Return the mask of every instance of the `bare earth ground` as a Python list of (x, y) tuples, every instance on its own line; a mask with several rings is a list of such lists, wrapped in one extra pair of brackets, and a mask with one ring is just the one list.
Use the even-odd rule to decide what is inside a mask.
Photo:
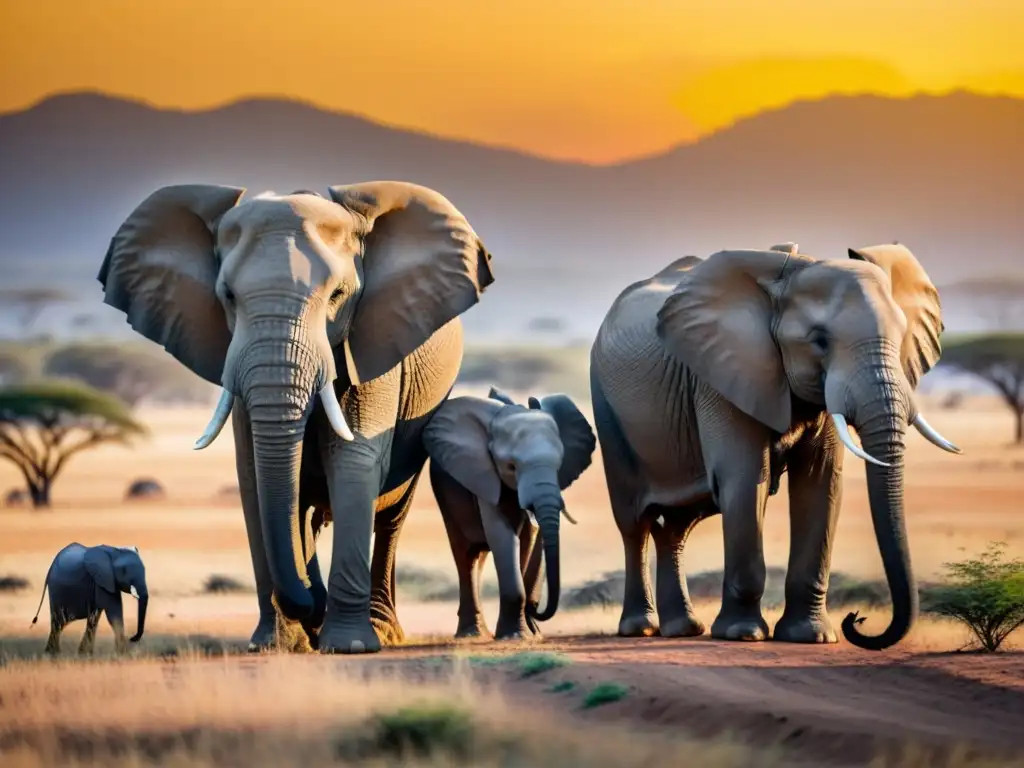
[[(1024, 760), (1024, 644), (1017, 636), (1004, 654), (953, 653), (967, 638), (956, 626), (924, 619), (900, 647), (872, 655), (845, 644), (823, 647), (613, 637), (619, 611), (563, 611), (544, 627), (547, 638), (524, 655), (494, 664), (493, 655), (522, 651), (489, 643), (456, 646), (446, 641), (456, 626), (455, 604), (401, 602), (398, 610), (411, 644), (370, 658), (268, 656), (205, 658), (186, 649), (241, 649), (256, 620), (254, 595), (201, 595), (201, 584), (210, 573), (224, 573), (251, 584), (251, 568), (237, 498), (219, 491), (235, 482), (230, 429), (203, 453), (189, 450), (210, 415), (204, 410), (141, 411), (154, 434), (133, 451), (111, 447), (75, 458), (56, 486), (54, 511), (0, 510), (0, 573), (26, 576), (32, 589), (0, 596), (0, 747), (16, 764), (45, 765), (71, 754), (88, 763), (115, 765), (95, 752), (98, 743), (168, 760), (160, 734), (188, 753), (186, 764), (298, 764), (321, 756), (344, 762), (370, 713), (435, 700), (471, 713), (475, 736), (460, 730), (456, 742), (474, 744), (469, 764), (507, 764), (509, 745), (494, 733), (534, 733), (516, 765), (644, 765), (652, 759), (707, 765), (861, 765), (981, 764), (977, 751)], [(1007, 448), (1012, 421), (997, 402), (975, 398), (959, 411), (944, 411), (925, 401), (930, 422), (966, 451), (961, 458), (941, 453), (915, 435), (909, 437), (907, 508), (913, 559), (919, 578), (934, 577), (943, 562), (976, 553), (992, 540), (1005, 541), (1010, 555), (1024, 556), (1024, 451)], [(109, 662), (110, 630), (101, 627), (97, 662), (85, 666), (31, 660), (46, 641), (46, 602), (38, 625), (30, 627), (48, 563), (58, 549), (72, 541), (137, 545), (145, 558), (152, 600), (147, 635), (134, 661)], [(563, 526), (563, 585), (622, 568), (621, 545), (609, 510), (598, 456), (594, 465), (565, 496), (579, 526)], [(843, 507), (833, 569), (873, 579), (881, 573), (859, 462), (848, 456)], [(455, 574), (443, 527), (425, 477), (399, 547), (399, 562)], [(698, 528), (686, 549), (689, 573), (722, 567), (721, 524), (714, 518)], [(784, 566), (789, 551), (785, 487), (769, 504), (765, 535), (766, 562)], [(157, 478), (168, 490), (163, 502), (122, 503), (127, 484), (143, 475)], [(605, 706), (583, 707), (589, 693), (622, 685)], [(65, 656), (72, 655), (84, 626), (72, 624), (64, 635)], [(19, 482), (9, 465), (0, 464), (0, 492)], [(884, 610), (872, 609), (865, 629), (878, 630), (887, 618)], [(321, 541), (322, 568), (329, 569), (332, 528)], [(704, 603), (697, 611), (709, 623), (718, 606)], [(489, 601), (485, 608), (492, 628), (497, 606)], [(543, 671), (523, 676), (531, 662)], [(242, 746), (238, 732), (255, 734)]]

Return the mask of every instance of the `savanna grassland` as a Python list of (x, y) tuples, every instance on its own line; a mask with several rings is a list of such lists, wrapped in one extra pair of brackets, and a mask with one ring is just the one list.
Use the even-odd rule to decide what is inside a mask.
[[(724, 643), (703, 639), (617, 639), (618, 607), (564, 608), (544, 628), (544, 642), (519, 647), (483, 642), (455, 644), (456, 604), (448, 593), (455, 574), (442, 522), (426, 480), (422, 482), (399, 546), (399, 613), (409, 644), (368, 658), (240, 654), (255, 623), (256, 604), (244, 527), (236, 492), (230, 428), (205, 452), (190, 450), (209, 417), (208, 408), (142, 408), (137, 413), (153, 433), (132, 449), (108, 446), (76, 457), (55, 485), (53, 510), (0, 509), (0, 573), (26, 577), (31, 587), (0, 595), (0, 749), (5, 765), (306, 765), (310, 764), (615, 765), (1008, 765), (1024, 758), (1024, 639), (1019, 632), (999, 654), (956, 653), (970, 638), (957, 626), (924, 616), (905, 643), (882, 653), (863, 652), (843, 642), (829, 647)], [(1007, 555), (1024, 556), (1024, 449), (1011, 448), (1012, 421), (997, 401), (972, 397), (953, 411), (921, 398), (932, 425), (964, 448), (964, 456), (950, 456), (909, 435), (906, 503), (913, 562), (921, 580), (936, 578), (944, 562), (975, 554), (992, 541), (1005, 541)], [(83, 623), (65, 629), (62, 660), (39, 659), (47, 633), (46, 601), (38, 625), (30, 626), (53, 553), (70, 541), (138, 546), (146, 563), (151, 599), (146, 637), (128, 659), (114, 659), (110, 629), (101, 623), (96, 658), (83, 664), (74, 657)], [(621, 543), (608, 506), (599, 457), (565, 497), (579, 526), (562, 525), (563, 583), (568, 589), (622, 567)], [(862, 464), (848, 455), (843, 508), (832, 567), (849, 579), (878, 579), (882, 568), (868, 511)], [(716, 517), (698, 526), (687, 547), (686, 568), (690, 576), (722, 566), (721, 523)], [(784, 568), (789, 551), (785, 482), (767, 508), (765, 561)], [(127, 485), (140, 477), (155, 477), (167, 492), (161, 500), (125, 501)], [(888, 608), (863, 607), (868, 632), (882, 627)], [(236, 582), (237, 591), (209, 592), (203, 586), (216, 573)], [(0, 491), (18, 485), (13, 467), (0, 463)], [(332, 527), (321, 538), (321, 567), (329, 569)], [(709, 624), (718, 606), (702, 596), (697, 611)], [(485, 591), (487, 620), (493, 628), (497, 607), (492, 588)], [(134, 631), (134, 605), (126, 604), (128, 631)], [(831, 608), (836, 625), (848, 608)], [(781, 609), (773, 604), (766, 612), (772, 623)], [(484, 586), (495, 583), (490, 562)]]

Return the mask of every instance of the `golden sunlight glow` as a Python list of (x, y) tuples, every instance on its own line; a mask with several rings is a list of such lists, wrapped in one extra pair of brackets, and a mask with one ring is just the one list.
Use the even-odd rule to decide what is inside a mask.
[(287, 96), (331, 109), (360, 113), (383, 122), (557, 157), (602, 162), (653, 152), (722, 127), (738, 118), (803, 98), (861, 91), (896, 96), (958, 88), (1024, 96), (1024, 3), (1019, 0), (677, 0), (392, 0), (384, 4), (341, 0), (149, 0), (38, 0), (28, 3), (0, 0), (0, 112), (22, 109), (50, 94), (83, 89), (142, 99), (166, 107), (200, 110), (252, 95)]

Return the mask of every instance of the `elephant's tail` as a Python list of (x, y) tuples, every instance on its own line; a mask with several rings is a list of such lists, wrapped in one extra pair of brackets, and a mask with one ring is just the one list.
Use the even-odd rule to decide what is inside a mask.
[(37, 607), (37, 612), (31, 623), (34, 625), (37, 623), (43, 600), (45, 596), (48, 585), (49, 578), (52, 572), (53, 562), (47, 572), (44, 582), (39, 604)]

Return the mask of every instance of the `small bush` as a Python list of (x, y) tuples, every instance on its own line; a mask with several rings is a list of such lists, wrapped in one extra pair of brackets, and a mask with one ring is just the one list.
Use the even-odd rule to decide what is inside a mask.
[(568, 664), (568, 659), (563, 656), (550, 653), (528, 653), (522, 655), (519, 660), (518, 665), (521, 676), (525, 678), (537, 675), (558, 668), (562, 667)]
[(592, 708), (621, 700), (628, 694), (628, 690), (623, 686), (617, 683), (606, 682), (599, 684), (588, 693), (584, 701), (583, 706), (586, 710)]
[(474, 724), (468, 712), (445, 705), (417, 705), (400, 709), (395, 712), (377, 716), (372, 726), (373, 734), (373, 746), (378, 754), (390, 756), (402, 761), (409, 758), (446, 757), (467, 758), (472, 747), (475, 734)]
[(470, 664), (477, 666), (494, 667), (508, 664), (514, 666), (523, 678), (540, 674), (567, 665), (570, 661), (562, 655), (542, 652), (520, 652), (522, 653), (468, 657)]
[(237, 579), (231, 576), (220, 574), (211, 574), (204, 583), (203, 588), (203, 592), (216, 594), (250, 592), (251, 588)]
[(20, 576), (14, 575), (7, 575), (0, 578), (0, 593), (8, 593), (21, 591), (30, 587), (30, 582), (26, 579)]
[(1024, 624), (1024, 561), (1019, 559), (1003, 561), (1003, 543), (992, 543), (979, 557), (943, 565), (948, 580), (930, 590), (923, 608), (928, 612), (953, 619), (966, 625), (986, 652), (995, 652), (1009, 635)]
[(547, 690), (551, 693), (565, 693), (574, 690), (576, 686), (575, 682), (571, 681), (562, 681), (552, 686)]

